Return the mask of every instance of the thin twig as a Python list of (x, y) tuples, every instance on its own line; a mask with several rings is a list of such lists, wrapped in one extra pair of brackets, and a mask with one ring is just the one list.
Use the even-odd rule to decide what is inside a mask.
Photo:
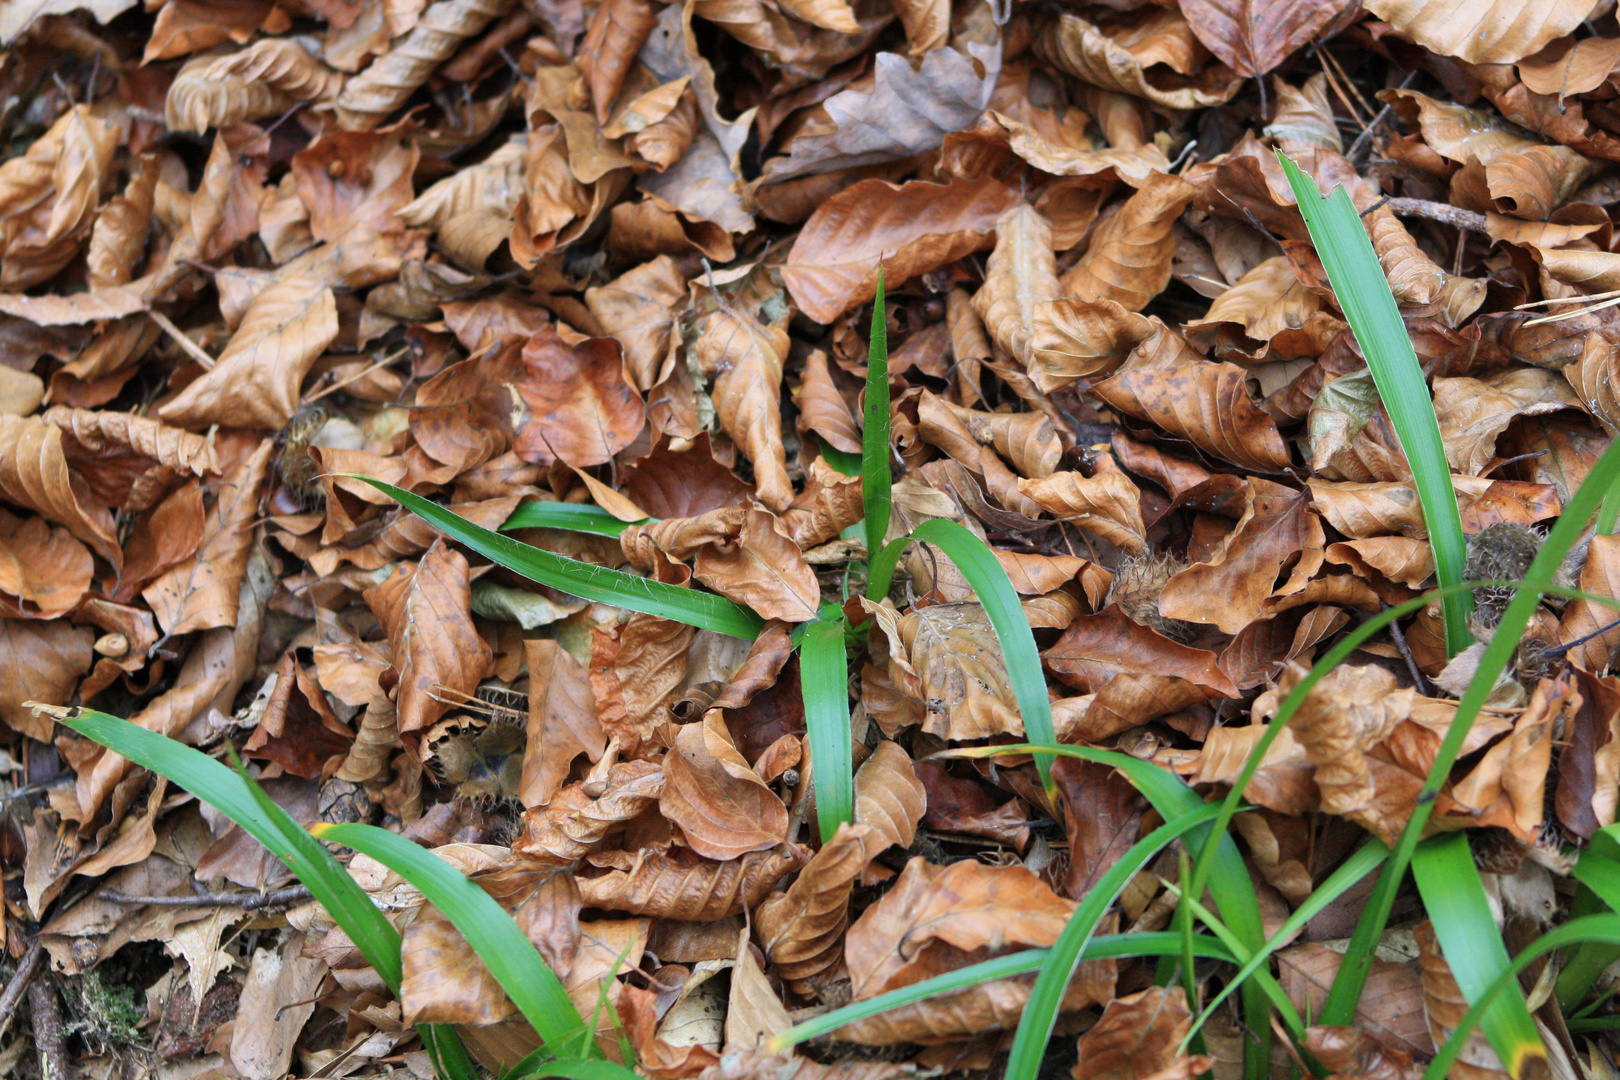
[(42, 945), (36, 940), (21, 959), (16, 970), (0, 995), (0, 1032), (4, 1032), (24, 993), (40, 968), (44, 953)]
[(1398, 217), (1416, 217), (1434, 221), (1461, 229), (1483, 233), (1488, 233), (1487, 218), (1482, 214), (1446, 204), (1413, 198), (1391, 197), (1387, 201), (1388, 209)]
[(31, 984), (27, 991), (32, 1021), (35, 1049), (39, 1059), (40, 1074), (47, 1080), (71, 1080), (64, 1035), (64, 1028), (59, 999), (53, 982), (48, 979)]
[[(1361, 148), (1371, 139), (1378, 126), (1387, 119), (1393, 110), (1392, 106), (1386, 104), (1373, 118), (1367, 125), (1346, 153), (1347, 158), (1354, 161)], [(1415, 69), (1407, 75), (1398, 88), (1406, 89), (1416, 77), (1418, 73)]]
[(100, 890), (97, 894), (99, 898), (113, 903), (167, 907), (212, 906), (236, 906), (248, 911), (294, 904), (312, 898), (307, 886), (298, 885), (262, 894), (245, 892), (229, 893), (203, 893), (186, 896), (149, 896), (125, 894), (111, 889)]
[(186, 335), (166, 316), (155, 310), (148, 310), (147, 315), (205, 370), (211, 371), (217, 362)]
[(1408, 667), (1416, 688), (1421, 695), (1427, 697), (1433, 696), (1433, 690), (1424, 674), (1420, 670), (1409, 648), (1403, 633), (1397, 621), (1391, 621), (1389, 625), (1391, 636), (1400, 654)]

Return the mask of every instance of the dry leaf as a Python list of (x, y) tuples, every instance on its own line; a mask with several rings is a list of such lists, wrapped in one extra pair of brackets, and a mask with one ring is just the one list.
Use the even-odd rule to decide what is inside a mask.
[(674, 739), (665, 767), (668, 783), (659, 804), (661, 812), (680, 828), (688, 844), (699, 854), (715, 860), (727, 860), (776, 847), (786, 839), (789, 815), (780, 798), (757, 776), (733, 744), (718, 711), (710, 711), (701, 722), (683, 725)]

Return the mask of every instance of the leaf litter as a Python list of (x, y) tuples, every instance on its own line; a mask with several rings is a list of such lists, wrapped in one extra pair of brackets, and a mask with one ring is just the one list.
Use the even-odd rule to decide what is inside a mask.
[[(995, 632), (963, 575), (933, 546), (907, 550), (891, 594), (852, 605), (867, 572), (859, 465), (868, 328), (883, 267), (895, 539), (928, 520), (955, 520), (991, 545), (1037, 635), (1061, 741), (1125, 751), (1222, 795), (1305, 668), (1362, 618), (1420, 595), (1434, 574), (1412, 476), (1271, 150), (1286, 150), (1324, 189), (1343, 184), (1362, 215), (1430, 384), (1477, 577), (1516, 578), (1620, 425), (1614, 163), (1620, 162), (1620, 30), (1608, 5), (1373, 2), (1002, 5), (935, 0), (292, 1), (0, 1), (0, 133), (0, 767), (4, 796), (0, 1059), (17, 1076), (430, 1076), (413, 1022), (455, 1023), (482, 1066), (513, 1065), (535, 1038), (458, 932), (406, 881), (362, 854), (348, 868), (405, 936), (399, 999), (283, 867), (225, 818), (24, 704), (87, 704), (216, 754), (230, 746), (298, 822), (381, 822), (473, 877), (515, 918), (614, 1056), (625, 1046), (655, 1080), (997, 1071), (1034, 977), (1007, 977), (864, 1019), (788, 1052), (763, 1041), (829, 1009), (1056, 940), (1075, 904), (1161, 817), (1109, 766), (1061, 761), (1049, 796), (1027, 757), (955, 760), (940, 751), (1022, 741), (1025, 729)], [(1516, 948), (1565, 910), (1571, 851), (1615, 823), (1620, 782), (1619, 633), (1599, 603), (1547, 599), (1437, 801), (1431, 829), (1465, 831)], [(1369, 834), (1393, 843), (1436, 756), (1468, 673), (1431, 605), (1374, 638), (1313, 689), (1246, 786), (1236, 830), (1273, 929)], [(1149, 959), (1084, 960), (1064, 996), (1048, 1066), (1087, 1078), (1237, 1077), (1249, 1033), (1229, 1007), (1192, 1022), (1230, 970), (1211, 961), (1158, 986)], [(598, 507), (623, 530), (519, 529), (520, 538), (559, 555), (725, 596), (766, 621), (752, 642), (536, 587), (453, 543), (350, 474), (380, 478), (494, 529), (531, 503)], [(1414, 1076), (1469, 1005), (1415, 902), (1402, 900), (1351, 1028), (1311, 1027), (1302, 1047), (1336, 1076)], [(855, 818), (818, 843), (795, 628), (835, 605), (870, 628), (850, 653)], [(1303, 1014), (1321, 1006), (1368, 892), (1351, 889), (1277, 954), (1279, 983)], [(1129, 882), (1108, 925), (1143, 934), (1173, 925), (1177, 855), (1168, 850)], [(1620, 599), (1613, 538), (1588, 534), (1560, 575), (1589, 594)], [(1562, 1061), (1609, 1076), (1618, 1049), (1599, 1022), (1566, 1031)], [(1476, 1034), (1456, 1069), (1498, 1076), (1502, 1063)], [(1507, 594), (1480, 590), (1475, 631), (1485, 637)]]

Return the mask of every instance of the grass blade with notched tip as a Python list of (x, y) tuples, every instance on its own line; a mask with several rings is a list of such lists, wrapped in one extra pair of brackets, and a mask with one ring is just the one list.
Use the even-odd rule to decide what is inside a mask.
[(577, 597), (657, 616), (751, 641), (763, 631), (764, 622), (756, 613), (724, 597), (585, 563), (536, 548), (477, 525), (443, 507), (397, 487), (366, 477), (356, 476), (392, 498), (458, 542), (520, 575)]
[(842, 618), (814, 622), (805, 627), (801, 649), (801, 685), (811, 760), (812, 781), (820, 836), (824, 844), (833, 837), (840, 822), (853, 822), (853, 762), (847, 662)]
[(562, 984), (517, 924), (484, 890), (445, 861), (402, 836), (371, 825), (319, 823), (309, 830), (316, 838), (348, 846), (377, 860), (418, 889), (460, 932), (541, 1039), (558, 1054), (594, 1053), (595, 1041)]
[[(1411, 470), (1433, 550), (1437, 582), (1444, 587), (1462, 581), (1465, 572), (1466, 544), (1447, 457), (1426, 378), (1418, 361), (1399, 310), (1362, 219), (1341, 185), (1326, 197), (1287, 155), (1277, 152), (1337, 300), (1361, 349)], [(1455, 655), (1473, 642), (1468, 626), (1472, 595), (1456, 591), (1442, 602), (1448, 653)]]
[(589, 533), (616, 538), (630, 525), (652, 523), (659, 519), (648, 518), (638, 522), (625, 522), (595, 505), (544, 501), (531, 501), (520, 504), (513, 513), (499, 528), (503, 532), (526, 528), (550, 528)]

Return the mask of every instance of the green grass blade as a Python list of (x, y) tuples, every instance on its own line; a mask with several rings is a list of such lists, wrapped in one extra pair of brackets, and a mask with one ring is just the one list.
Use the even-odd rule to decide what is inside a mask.
[(828, 443), (825, 438), (818, 436), (819, 447), (822, 458), (837, 471), (847, 477), (862, 477), (862, 455), (841, 450)]
[(853, 822), (853, 766), (847, 659), (842, 618), (806, 624), (801, 653), (801, 686), (811, 757), (812, 780), (820, 835), (823, 844), (831, 840), (841, 822)]
[(869, 552), (876, 553), (882, 547), (891, 516), (892, 480), (889, 460), (891, 423), (884, 281), (880, 264), (872, 317), (863, 422), (861, 476), (867, 547)]
[[(1260, 965), (1253, 965), (1248, 979), (1244, 985), (1245, 989), (1252, 987), (1262, 991), (1296, 1042), (1304, 1042), (1306, 1025), (1274, 977)], [(1194, 915), (1204, 922), (1233, 955), (1235, 961), (1246, 966), (1251, 965), (1255, 954), (1243, 945), (1234, 932), (1212, 913), (1182, 892), (1178, 902), (1186, 904)], [(1245, 1055), (1246, 1064), (1251, 1055)]]
[[(1423, 1080), (1443, 1080), (1460, 1054), (1469, 1035), (1523, 969), (1536, 959), (1556, 949), (1596, 944), (1620, 948), (1620, 915), (1593, 915), (1574, 919), (1544, 934), (1519, 954), (1469, 1009), (1425, 1072)], [(1578, 1030), (1577, 1021), (1570, 1021), (1569, 1026), (1572, 1031)]]
[(344, 868), (320, 843), (244, 776), (204, 754), (173, 739), (118, 718), (82, 708), (57, 718), (63, 725), (151, 771), (164, 776), (220, 811), (284, 862), (349, 935), (360, 952), (397, 996), (401, 979), (400, 936)]
[[(82, 709), (56, 717), (62, 724), (152, 772), (160, 774), (214, 807), (266, 847), (296, 875), (340, 926), (397, 997), (402, 976), (400, 936), (339, 862), (247, 776), (180, 742), (105, 713)], [(446, 1025), (418, 1025), (423, 1041), (440, 1075), (452, 1080), (475, 1080), (477, 1073), (454, 1029)]]
[[(896, 1008), (937, 996), (960, 991), (996, 979), (1014, 977), (1041, 970), (1050, 957), (1051, 949), (1029, 949), (989, 960), (836, 1009), (807, 1021), (769, 1040), (765, 1047), (773, 1053), (831, 1033), (843, 1026)], [(1176, 955), (1182, 949), (1179, 935), (1165, 931), (1094, 936), (1082, 951), (1080, 961), (1125, 957)], [(1199, 934), (1194, 940), (1194, 950), (1198, 957), (1236, 963), (1232, 953), (1215, 938)]]
[[(1242, 945), (1245, 958), (1264, 947), (1265, 937), (1257, 895), (1237, 846), (1227, 831), (1214, 832), (1212, 825), (1200, 825), (1191, 830), (1186, 841), (1188, 848), (1200, 848), (1214, 840), (1208, 886), (1226, 923)], [(1125, 754), (1088, 747), (1023, 744), (947, 751), (939, 757), (990, 757), (1019, 752), (1041, 752), (1111, 765), (1123, 773), (1167, 821), (1205, 804), (1200, 796), (1168, 770)], [(1253, 1080), (1264, 1076), (1269, 1066), (1271, 1032), (1266, 991), (1251, 981), (1242, 987), (1244, 1019), (1256, 1041), (1245, 1056), (1245, 1075)]]
[(1620, 477), (1620, 439), (1606, 450), (1564, 508), (1504, 612), (1480, 659), (1479, 667), (1464, 693), (1409, 820), (1401, 833), (1360, 920), (1324, 1007), (1322, 1024), (1347, 1025), (1355, 1013), (1370, 967), (1373, 948), (1382, 936), (1400, 886), (1433, 808), (1435, 798), (1448, 778), (1470, 728), (1512, 656), (1543, 594), (1567, 595), (1551, 583), (1562, 562), (1596, 512), (1603, 497)]
[(372, 857), (407, 880), (445, 915), (470, 945), (546, 1045), (559, 1054), (594, 1053), (595, 1041), (566, 991), (529, 939), (492, 897), (448, 863), (401, 836), (371, 825), (320, 823), (309, 831), (320, 839), (343, 844)]
[[(1498, 978), (1510, 970), (1511, 962), (1482, 887), (1465, 834), (1455, 833), (1420, 844), (1411, 866), (1441, 949), (1461, 990), (1470, 1003), (1478, 1001)], [(1531, 1063), (1538, 1060), (1545, 1064), (1546, 1052), (1525, 1001), (1515, 985), (1512, 992), (1501, 993), (1482, 1014), (1480, 1023), (1492, 1046), (1513, 1077), (1523, 1077)]]
[[(1173, 840), (1214, 817), (1217, 808), (1205, 804), (1159, 827), (1134, 845), (1095, 882), (1067, 922), (1040, 969), (1017, 1029), (1005, 1073), (1007, 1080), (1036, 1080), (1060, 1007), (1086, 945), (1094, 935), (1097, 925), (1133, 876)], [(1184, 951), (1190, 956), (1193, 943), (1190, 936), (1184, 939)]]
[(501, 532), (525, 528), (550, 528), (589, 533), (616, 538), (630, 525), (651, 523), (660, 519), (648, 518), (638, 522), (624, 522), (596, 505), (543, 501), (531, 501), (520, 504), (500, 527)]
[(1217, 1009), (1233, 991), (1244, 984), (1280, 948), (1290, 943), (1297, 933), (1313, 918), (1339, 897), (1383, 863), (1390, 850), (1377, 840), (1371, 840), (1360, 848), (1325, 880), (1293, 913), (1259, 951), (1255, 953), (1208, 1003), (1192, 1027), (1193, 1032), (1200, 1031)]
[[(971, 585), (990, 620), (1002, 648), (1009, 677), (1029, 742), (1046, 747), (1057, 743), (1042, 662), (1028, 621), (1007, 574), (989, 547), (960, 524), (940, 518), (924, 522), (912, 534), (912, 540), (934, 544), (948, 556)], [(1055, 804), (1055, 790), (1050, 777), (1050, 755), (1037, 751), (1034, 759), (1043, 785)]]
[(751, 641), (761, 634), (765, 622), (754, 612), (724, 597), (688, 588), (675, 586), (604, 567), (597, 567), (536, 548), (472, 523), (445, 508), (395, 486), (363, 476), (355, 476), (383, 492), (455, 540), (504, 567), (530, 579), (581, 598), (665, 618)]
[[(1598, 913), (1605, 907), (1620, 913), (1620, 826), (1610, 826), (1596, 830), (1586, 850), (1581, 852), (1572, 873), (1580, 886), (1570, 908), (1572, 918)], [(1554, 991), (1565, 1011), (1572, 1011), (1587, 995), (1607, 967), (1620, 956), (1620, 949), (1605, 947), (1589, 947), (1567, 954)]]
[(901, 536), (890, 542), (873, 554), (869, 561), (869, 571), (867, 591), (868, 598), (879, 603), (889, 592), (898, 563), (911, 541), (911, 536)]
[[(1466, 546), (1449, 466), (1427, 382), (1364, 223), (1342, 186), (1323, 198), (1313, 180), (1279, 150), (1279, 157), (1335, 295), (1357, 340), (1412, 471), (1433, 549), (1437, 582), (1444, 587), (1462, 581), (1465, 572)], [(1453, 656), (1473, 642), (1467, 624), (1473, 602), (1470, 593), (1449, 593), (1442, 605), (1448, 652)]]
[(525, 1080), (556, 1077), (565, 1080), (640, 1080), (639, 1075), (633, 1069), (601, 1058), (581, 1059), (546, 1060), (505, 1074), (501, 1080)]

